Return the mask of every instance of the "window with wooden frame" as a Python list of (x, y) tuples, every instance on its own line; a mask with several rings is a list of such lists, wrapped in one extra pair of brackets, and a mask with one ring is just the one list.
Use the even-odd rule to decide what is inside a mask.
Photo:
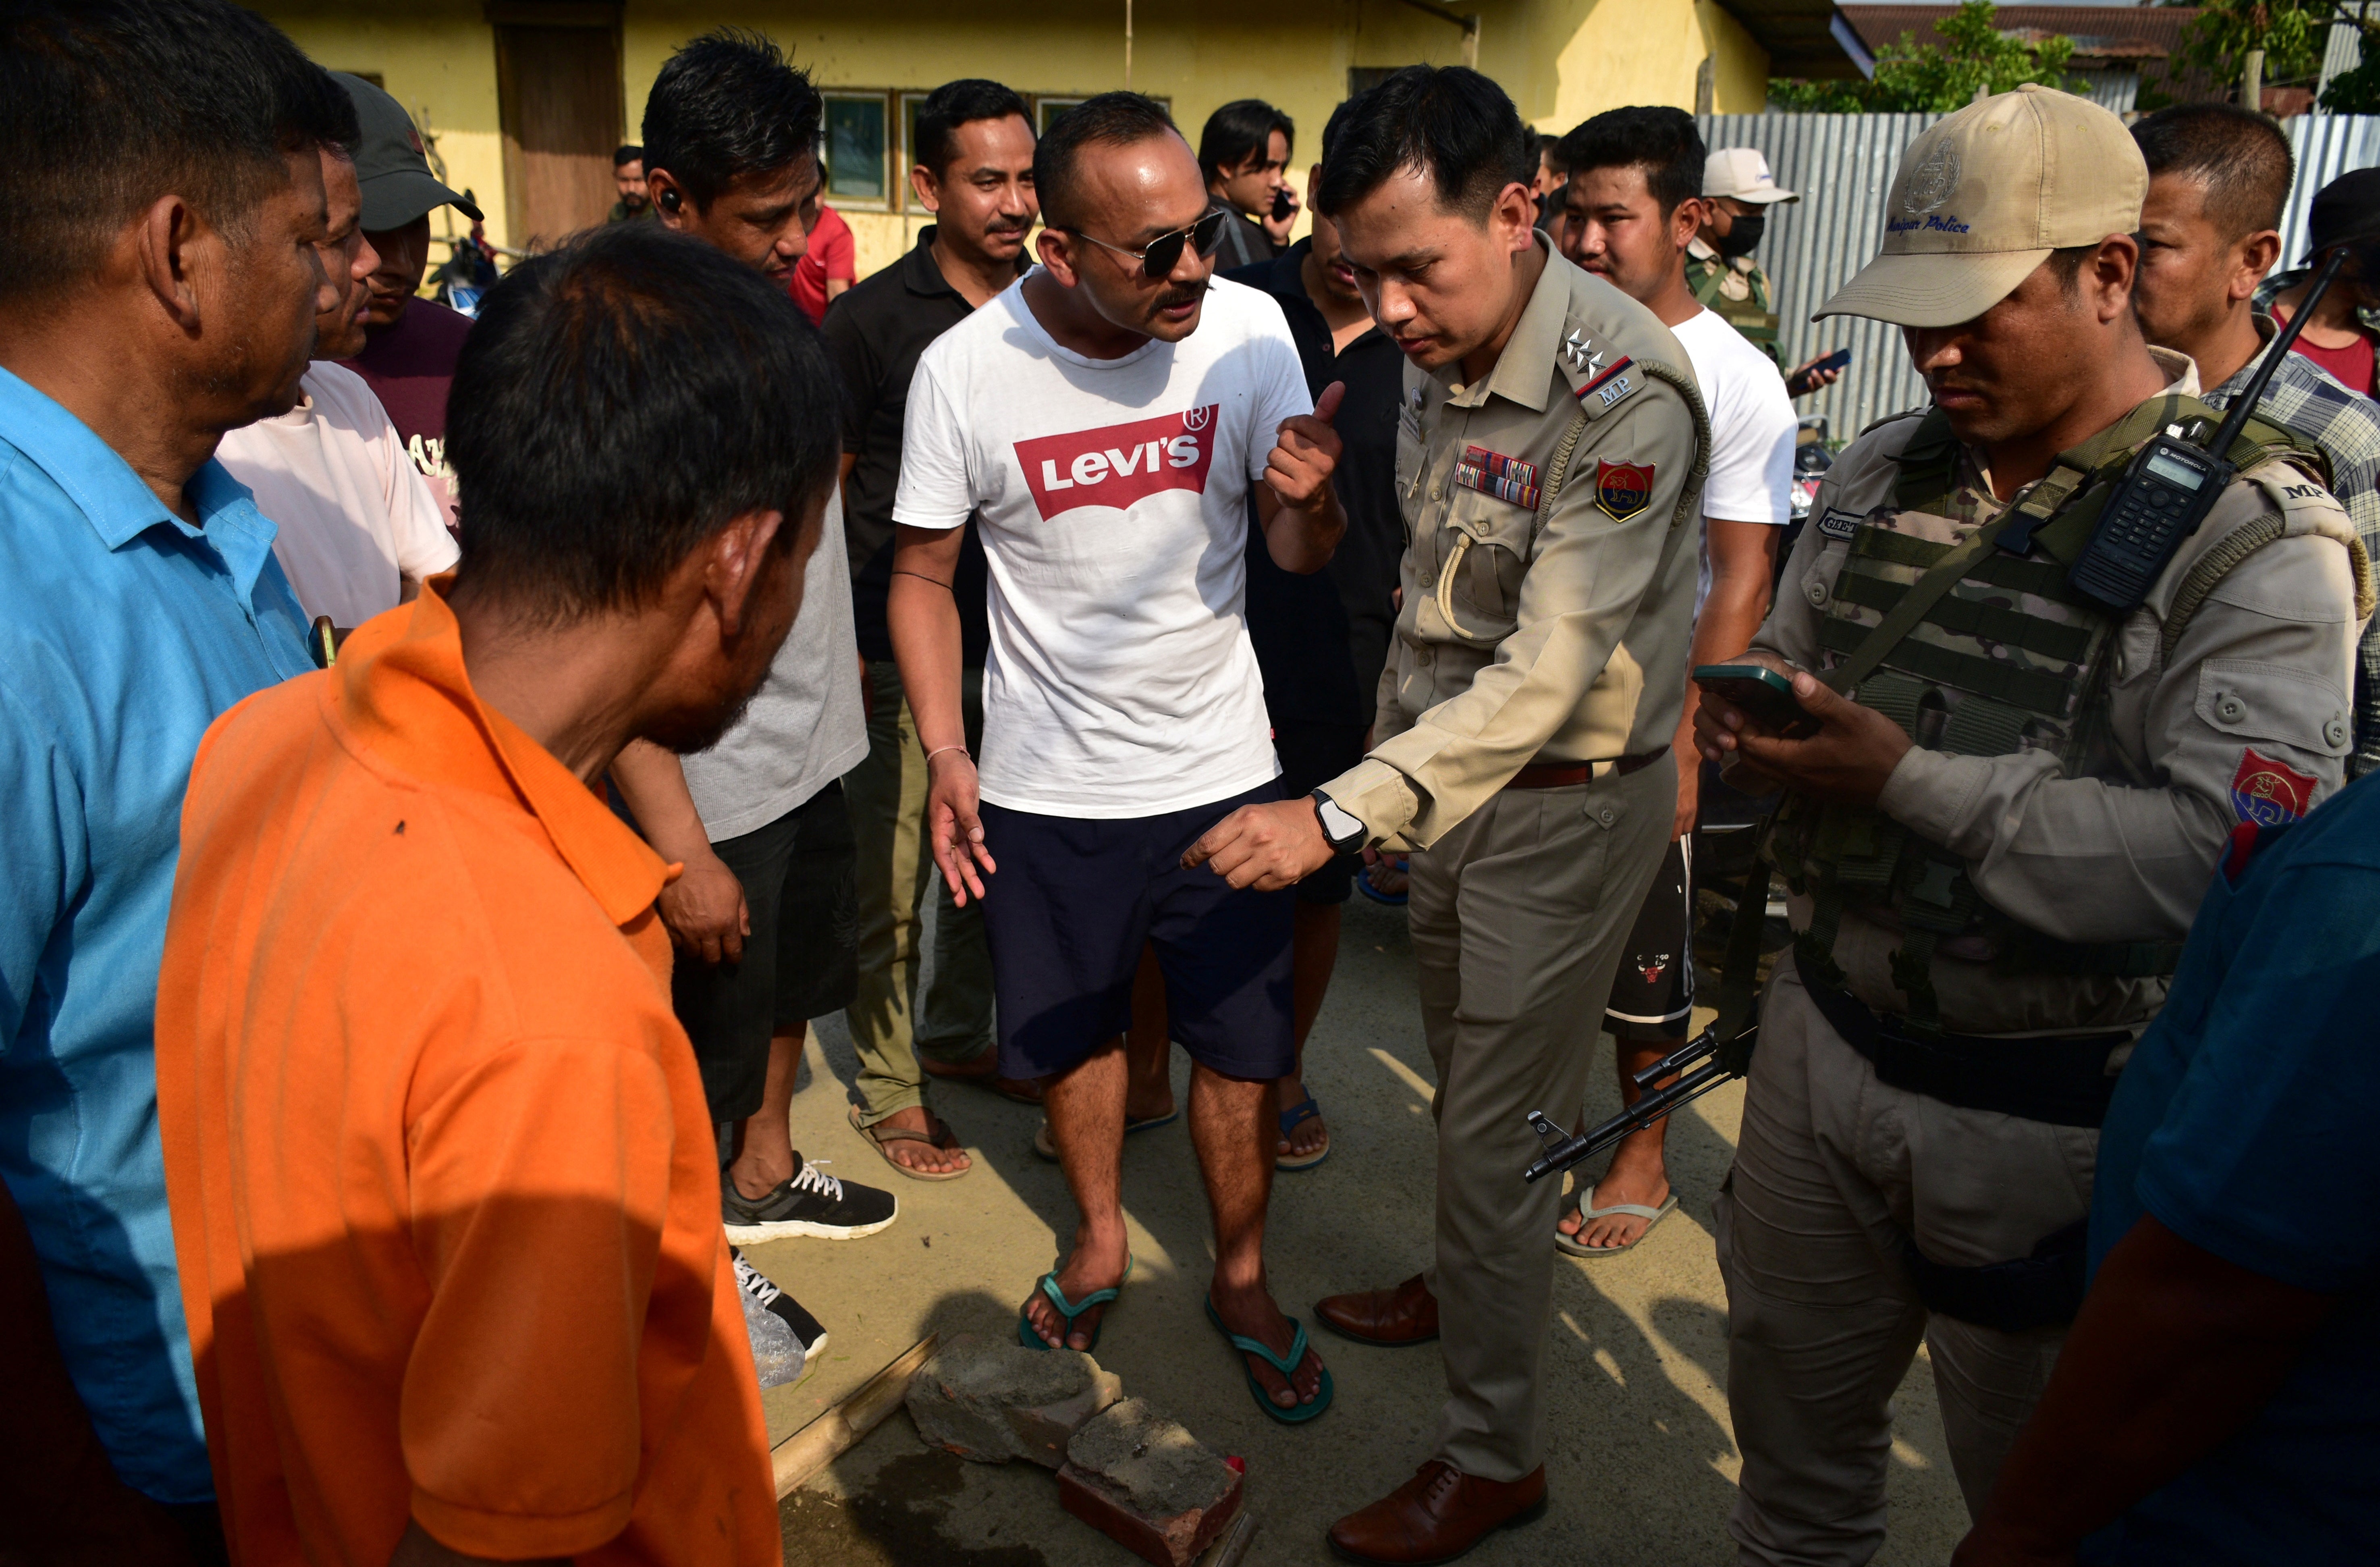
[(824, 123), (825, 199), (841, 209), (888, 211), (898, 209), (891, 92), (886, 90), (836, 90), (824, 91)]

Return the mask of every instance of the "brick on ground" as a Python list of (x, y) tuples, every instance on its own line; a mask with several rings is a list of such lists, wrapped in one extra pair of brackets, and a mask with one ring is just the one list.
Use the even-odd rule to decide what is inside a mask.
[(1126, 1399), (1083, 1424), (1067, 1445), (1065, 1465), (1058, 1472), (1062, 1502), (1065, 1509), (1158, 1567), (1185, 1567), (1228, 1527), (1242, 1507), (1242, 1475), (1180, 1426), (1139, 1399)]
[(1067, 1442), (1083, 1424), (1123, 1397), (1120, 1379), (1084, 1353), (1068, 1350), (1038, 1351), (965, 1333), (948, 1342), (911, 1381), (905, 1403), (923, 1440), (973, 1461), (998, 1464), (1020, 1458), (1055, 1470), (1065, 1462)]

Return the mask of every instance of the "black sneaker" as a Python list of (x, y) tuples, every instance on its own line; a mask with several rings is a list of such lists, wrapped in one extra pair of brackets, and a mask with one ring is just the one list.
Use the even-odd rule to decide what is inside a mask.
[(763, 1390), (800, 1380), (824, 1349), (828, 1336), (821, 1325), (788, 1294), (755, 1269), (731, 1246), (731, 1253), (759, 1385)]
[(820, 1172), (824, 1161), (806, 1161), (796, 1153), (797, 1168), (794, 1176), (759, 1199), (745, 1198), (725, 1171), (722, 1172), (722, 1220), (730, 1242), (749, 1245), (802, 1235), (838, 1240), (868, 1236), (887, 1228), (897, 1217), (897, 1198), (889, 1191), (843, 1182)]

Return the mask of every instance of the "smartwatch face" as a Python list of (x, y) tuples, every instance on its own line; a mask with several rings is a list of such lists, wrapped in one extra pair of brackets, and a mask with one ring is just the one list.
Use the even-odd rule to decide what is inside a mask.
[(1336, 847), (1351, 846), (1361, 840), (1365, 831), (1363, 823), (1326, 796), (1318, 795), (1316, 798), (1319, 819), (1328, 840)]

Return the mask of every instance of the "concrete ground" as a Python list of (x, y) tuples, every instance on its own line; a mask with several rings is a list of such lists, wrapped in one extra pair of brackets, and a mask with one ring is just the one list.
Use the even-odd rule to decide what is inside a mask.
[[(1559, 1261), (1553, 1331), (1550, 1510), (1540, 1524), (1494, 1537), (1469, 1559), (1486, 1567), (1581, 1561), (1666, 1564), (1733, 1559), (1724, 1524), (1739, 1470), (1724, 1396), (1724, 1299), (1710, 1237), (1711, 1202), (1731, 1155), (1742, 1091), (1717, 1091), (1673, 1119), (1668, 1148), (1681, 1209), (1625, 1257)], [(766, 1395), (772, 1442), (797, 1429), (930, 1330), (1013, 1334), (1015, 1311), (1075, 1221), (1060, 1172), (1031, 1151), (1039, 1112), (970, 1088), (941, 1089), (937, 1104), (977, 1157), (974, 1171), (959, 1182), (920, 1183), (893, 1173), (844, 1119), (856, 1066), (840, 1016), (816, 1026), (792, 1113), (795, 1146), (842, 1177), (897, 1190), (902, 1212), (892, 1228), (860, 1242), (785, 1241), (747, 1253), (828, 1325), (832, 1342), (810, 1378)], [(1443, 1386), (1435, 1349), (1374, 1350), (1316, 1332), (1337, 1385), (1335, 1408), (1309, 1427), (1282, 1427), (1256, 1411), (1234, 1356), (1204, 1321), (1199, 1306), (1211, 1252), (1203, 1197), (1184, 1126), (1181, 1123), (1130, 1138), (1124, 1188), (1138, 1266), (1108, 1325), (1098, 1360), (1219, 1451), (1245, 1457), (1247, 1507), (1262, 1526), (1250, 1562), (1327, 1562), (1326, 1525), (1402, 1482), (1426, 1456)], [(1338, 974), (1307, 1053), (1306, 1078), (1331, 1124), (1333, 1157), (1318, 1170), (1277, 1180), (1267, 1251), (1283, 1308), (1304, 1318), (1321, 1294), (1393, 1282), (1418, 1270), (1429, 1247), (1432, 1169), (1429, 1083), (1402, 913), (1357, 899), (1349, 904)], [(900, 1414), (783, 1504), (787, 1567), (1120, 1567), (1132, 1557), (1061, 1510), (1050, 1474), (1036, 1467), (972, 1465), (922, 1445), (905, 1414)], [(1929, 1369), (1922, 1356), (1898, 1396), (1885, 1563), (1944, 1561), (1966, 1524), (1942, 1442)], [(1617, 1108), (1606, 1038), (1594, 1114)], [(1176, 1055), (1176, 1094), (1186, 1092), (1187, 1063)]]

